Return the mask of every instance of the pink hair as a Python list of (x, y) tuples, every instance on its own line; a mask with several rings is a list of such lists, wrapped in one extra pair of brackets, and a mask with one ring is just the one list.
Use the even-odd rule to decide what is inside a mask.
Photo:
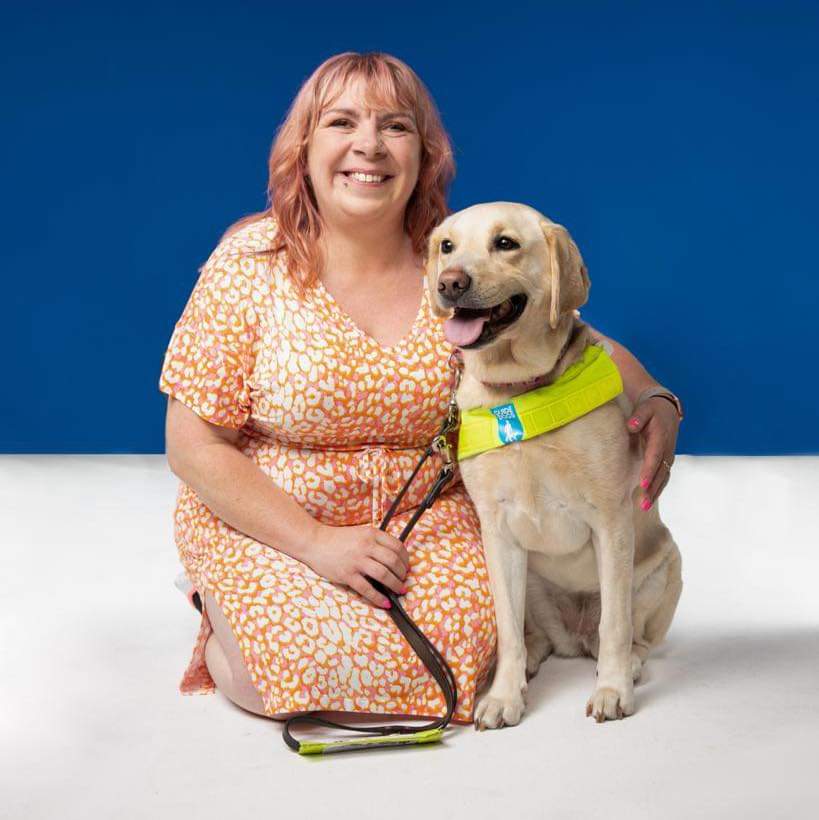
[(417, 75), (402, 61), (388, 54), (347, 52), (333, 56), (320, 65), (300, 88), (274, 141), (269, 160), (268, 209), (241, 219), (227, 230), (226, 237), (248, 223), (272, 216), (278, 226), (274, 244), (268, 254), (284, 253), (287, 273), (302, 291), (314, 284), (324, 261), (318, 241), (322, 231), (322, 222), (314, 196), (305, 178), (308, 142), (322, 111), (335, 100), (353, 79), (364, 78), (366, 87), (366, 104), (376, 110), (406, 110), (414, 114), (421, 142), (421, 155), (418, 181), (405, 209), (405, 227), (416, 253), (423, 254), (429, 234), (449, 213), (446, 202), (447, 190), (456, 172), (451, 145), (429, 92)]

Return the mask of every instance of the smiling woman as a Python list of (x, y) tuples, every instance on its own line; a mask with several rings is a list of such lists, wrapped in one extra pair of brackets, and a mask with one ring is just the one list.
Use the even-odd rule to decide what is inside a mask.
[(183, 481), (176, 511), (176, 540), (183, 566), (205, 603), (199, 640), (181, 686), (185, 693), (218, 689), (242, 707), (274, 718), (312, 710), (433, 717), (446, 711), (442, 693), (382, 607), (390, 603), (369, 582), (375, 578), (402, 597), (403, 607), (445, 656), (457, 679), (456, 723), (471, 721), (477, 690), (489, 673), (495, 645), (495, 624), (477, 517), (460, 483), (446, 491), (403, 544), (396, 538), (436, 476), (439, 464), (426, 462), (386, 533), (376, 527), (438, 428), (449, 400), (448, 346), (423, 286), (423, 252), (430, 232), (446, 215), (446, 190), (454, 170), (449, 142), (426, 90), (409, 67), (387, 55), (344, 54), (320, 66), (298, 94), (274, 144), (270, 159), (270, 208), (233, 226), (209, 259), (170, 342), (160, 386), (169, 396), (167, 448), (170, 465)]

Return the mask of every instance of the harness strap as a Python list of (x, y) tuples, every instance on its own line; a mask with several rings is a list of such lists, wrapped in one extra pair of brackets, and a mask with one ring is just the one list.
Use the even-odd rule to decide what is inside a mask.
[(585, 348), (582, 357), (553, 382), (510, 398), (505, 403), (490, 407), (476, 407), (462, 411), (458, 442), (458, 460), (461, 461), (487, 451), (532, 438), (566, 425), (612, 400), (623, 391), (622, 379), (617, 367), (602, 347), (591, 344)]

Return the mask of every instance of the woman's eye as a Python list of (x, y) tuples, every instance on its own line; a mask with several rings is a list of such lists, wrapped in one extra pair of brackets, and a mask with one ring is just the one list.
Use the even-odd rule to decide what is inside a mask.
[(349, 125), (350, 121), (346, 119), (339, 119), (332, 121), (330, 124), (331, 127), (337, 125)]
[(454, 248), (453, 244), (449, 239), (444, 239), (441, 243), (440, 249), (442, 253), (447, 254), (451, 253)]
[(494, 247), (499, 250), (507, 251), (519, 248), (520, 246), (517, 242), (506, 236), (499, 236), (494, 241)]
[(402, 123), (398, 122), (393, 122), (388, 125), (389, 128), (393, 128), (393, 127), (397, 126), (398, 130), (403, 132), (408, 130), (406, 126)]

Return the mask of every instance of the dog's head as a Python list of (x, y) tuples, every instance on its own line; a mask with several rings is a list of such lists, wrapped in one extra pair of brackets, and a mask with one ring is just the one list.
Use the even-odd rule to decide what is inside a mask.
[(512, 338), (543, 327), (546, 321), (553, 330), (558, 327), (561, 316), (587, 302), (590, 281), (579, 250), (564, 227), (552, 222), (530, 207), (514, 203), (497, 202), (477, 205), (450, 215), (432, 233), (429, 240), (426, 273), (433, 311), (439, 316), (447, 318), (445, 333), (451, 343), (464, 349), (483, 348), (502, 338)]

